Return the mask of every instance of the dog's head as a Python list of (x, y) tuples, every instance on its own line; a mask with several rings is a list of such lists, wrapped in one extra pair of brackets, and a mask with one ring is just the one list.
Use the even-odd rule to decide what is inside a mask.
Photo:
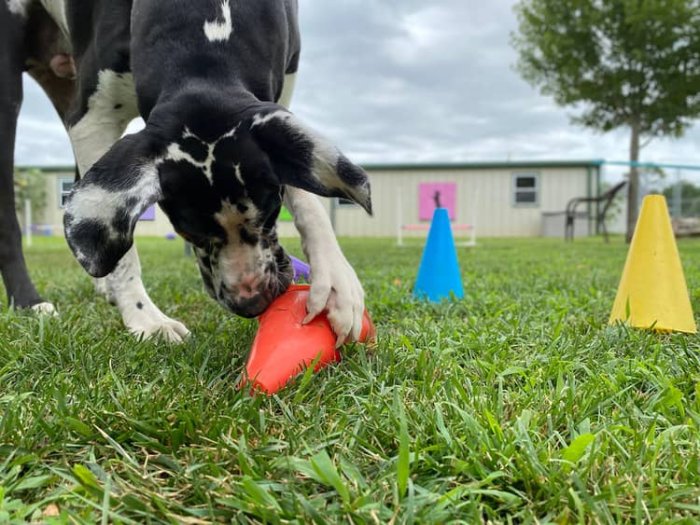
[(208, 293), (230, 311), (245, 317), (257, 316), (290, 284), (292, 273), (288, 258), (277, 239), (276, 224), (286, 184), (323, 196), (350, 198), (371, 213), (370, 187), (367, 175), (324, 139), (301, 124), (295, 116), (277, 105), (265, 104), (240, 112), (232, 119), (210, 114), (168, 126), (148, 124), (143, 131), (123, 138), (77, 182), (66, 206), (64, 221), (67, 240), (79, 262), (91, 276), (100, 277), (110, 274), (132, 244), (135, 225), (146, 208), (157, 202), (167, 215), (176, 231), (194, 245), (201, 275)]

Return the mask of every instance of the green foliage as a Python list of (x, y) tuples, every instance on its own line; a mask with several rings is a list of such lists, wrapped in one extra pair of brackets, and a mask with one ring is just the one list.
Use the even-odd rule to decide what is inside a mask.
[[(686, 217), (700, 216), (700, 187), (684, 180), (681, 184), (681, 216)], [(666, 197), (668, 203), (670, 204), (674, 202), (674, 196), (676, 189), (675, 184), (663, 188), (662, 194)]]
[(592, 433), (586, 433), (578, 436), (573, 440), (571, 444), (562, 451), (562, 458), (570, 462), (576, 463), (583, 457), (590, 444), (594, 441), (595, 437)]
[(623, 126), (635, 127), (642, 136), (679, 136), (700, 113), (700, 2), (696, 0), (521, 0), (516, 8), (519, 20), (519, 33), (512, 38), (520, 58), (518, 66), (523, 77), (561, 105), (576, 105), (583, 110), (574, 120), (584, 125), (604, 132)]
[(17, 209), (20, 214), (24, 207), (25, 200), (30, 200), (32, 208), (32, 222), (41, 216), (47, 204), (46, 178), (40, 170), (16, 170), (14, 178), (15, 204)]
[[(659, 334), (606, 325), (628, 249), (618, 237), (606, 246), (598, 237), (565, 244), (559, 239), (484, 239), (478, 248), (458, 251), (467, 295), (463, 301), (436, 305), (413, 301), (410, 292), (422, 252), (417, 244), (397, 249), (391, 239), (345, 240), (342, 245), (366, 288), (367, 305), (380, 334), (377, 349), (345, 346), (341, 363), (300, 379), (269, 399), (235, 387), (256, 329), (255, 321), (230, 317), (204, 293), (194, 260), (182, 256), (182, 244), (158, 239), (138, 239), (146, 286), (166, 314), (186, 322), (194, 337), (180, 346), (136, 340), (124, 330), (118, 311), (94, 293), (91, 281), (75, 262), (62, 238), (40, 238), (26, 255), (38, 288), (61, 310), (55, 319), (7, 311), (0, 293), (0, 523), (96, 524), (252, 523), (285, 524), (602, 523), (700, 523), (700, 338), (681, 334)], [(700, 240), (678, 242), (695, 312), (700, 305)], [(285, 241), (295, 255), (300, 253), (299, 241)]]

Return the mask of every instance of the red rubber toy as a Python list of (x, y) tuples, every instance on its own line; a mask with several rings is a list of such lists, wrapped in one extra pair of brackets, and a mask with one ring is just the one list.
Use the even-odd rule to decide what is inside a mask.
[[(315, 368), (316, 372), (322, 368), (341, 359), (341, 354), (335, 347), (336, 337), (326, 316), (323, 313), (306, 325), (301, 325), (307, 314), (306, 306), (310, 285), (291, 285), (286, 292), (276, 299), (259, 318), (259, 327), (250, 352), (246, 366), (247, 383), (251, 385), (253, 390), (259, 390), (271, 395), (283, 387), (294, 377), (305, 370), (315, 359), (320, 358)], [(365, 310), (360, 338), (360, 343), (375, 340), (376, 330)]]

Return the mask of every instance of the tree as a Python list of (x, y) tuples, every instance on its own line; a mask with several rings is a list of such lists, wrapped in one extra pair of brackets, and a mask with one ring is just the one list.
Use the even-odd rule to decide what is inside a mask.
[(18, 211), (23, 210), (25, 200), (31, 201), (32, 205), (32, 223), (43, 213), (47, 203), (46, 179), (39, 170), (16, 170), (14, 178), (15, 204)]
[(670, 205), (674, 204), (676, 191), (680, 192), (681, 202), (680, 212), (682, 217), (691, 217), (700, 215), (700, 210), (699, 206), (700, 202), (700, 187), (686, 181), (681, 181), (679, 189), (675, 188), (676, 184), (671, 185), (663, 189), (662, 193), (667, 199)]
[(524, 78), (544, 94), (553, 96), (556, 103), (562, 106), (573, 106), (581, 113), (573, 118), (574, 122), (603, 132), (625, 127), (630, 130), (629, 159), (632, 164), (629, 177), (628, 196), (627, 238), (631, 239), (638, 213), (639, 173), (636, 167), (643, 144), (656, 137), (665, 136), (679, 137), (700, 113), (700, 0), (521, 0), (516, 6), (520, 29), (513, 36), (513, 43), (519, 55), (518, 69)]

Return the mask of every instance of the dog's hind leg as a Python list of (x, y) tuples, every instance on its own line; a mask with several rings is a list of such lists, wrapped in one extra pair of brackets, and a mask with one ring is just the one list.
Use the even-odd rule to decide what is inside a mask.
[(22, 250), (21, 233), (16, 213), (14, 189), (14, 149), (18, 114), (22, 100), (22, 74), (25, 51), (23, 41), (24, 21), (19, 15), (10, 13), (7, 8), (7, 3), (0, 6), (0, 47), (3, 51), (0, 55), (0, 269), (10, 305), (19, 308), (30, 307), (40, 311), (49, 312), (53, 311), (53, 306), (43, 301), (36, 290), (28, 274)]

